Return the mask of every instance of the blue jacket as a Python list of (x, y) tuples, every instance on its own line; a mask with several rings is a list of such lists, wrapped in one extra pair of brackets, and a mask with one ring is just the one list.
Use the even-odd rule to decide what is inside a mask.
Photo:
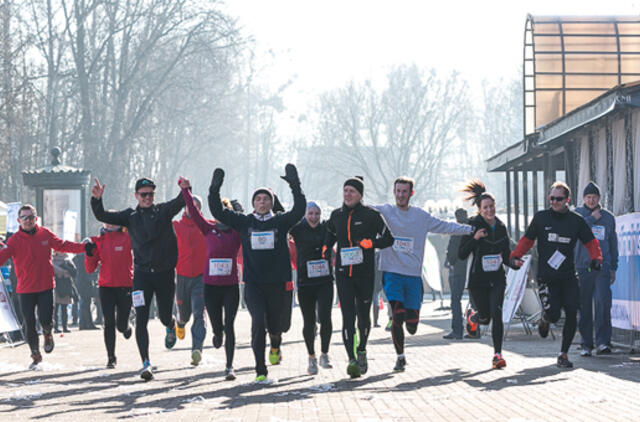
[[(608, 210), (600, 209), (601, 217), (597, 220), (591, 215), (591, 211), (584, 205), (575, 209), (575, 212), (582, 216), (593, 232), (595, 237), (598, 239), (602, 253), (603, 259), (602, 271), (618, 270), (618, 243), (616, 229), (615, 217)], [(582, 273), (589, 268), (590, 258), (586, 249), (581, 243), (577, 243), (575, 250), (575, 261), (577, 273)]]

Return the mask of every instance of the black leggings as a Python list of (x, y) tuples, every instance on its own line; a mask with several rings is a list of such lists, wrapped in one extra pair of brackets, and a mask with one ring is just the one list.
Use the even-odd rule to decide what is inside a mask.
[(170, 270), (165, 272), (153, 273), (149, 273), (138, 271), (134, 271), (133, 287), (132, 292), (139, 291), (143, 291), (144, 299), (144, 306), (136, 307), (136, 339), (140, 355), (143, 362), (149, 359), (149, 337), (147, 327), (149, 316), (149, 308), (155, 292), (158, 313), (161, 321), (164, 326), (172, 329), (175, 325), (173, 314), (175, 287), (175, 279), (174, 270)]
[(539, 296), (543, 305), (544, 313), (544, 319), (548, 322), (555, 323), (560, 319), (562, 309), (564, 309), (565, 317), (561, 349), (561, 353), (567, 353), (575, 335), (577, 326), (577, 313), (579, 306), (580, 298), (579, 285), (577, 277), (572, 279), (554, 281), (550, 282), (538, 279)]
[(502, 314), (502, 308), (504, 300), (505, 285), (503, 281), (498, 283), (493, 283), (489, 286), (484, 287), (469, 287), (469, 293), (475, 308), (478, 313), (478, 323), (482, 325), (488, 325), (491, 321), (492, 327), (492, 337), (494, 349), (494, 353), (501, 353), (504, 333), (504, 328)]
[(131, 294), (131, 288), (127, 287), (105, 287), (99, 286), (99, 292), (100, 302), (102, 306), (104, 319), (104, 339), (107, 351), (108, 358), (115, 358), (116, 329), (123, 334), (129, 327), (129, 317), (132, 305)]
[(257, 375), (267, 375), (268, 373), (265, 362), (266, 332), (268, 331), (272, 348), (279, 348), (282, 340), (283, 324), (286, 320), (282, 312), (291, 312), (290, 308), (287, 301), (291, 299), (290, 292), (286, 291), (286, 283), (245, 283), (245, 300), (252, 319), (252, 327), (251, 325), (252, 337), (251, 343), (256, 364), (255, 368)]
[(343, 321), (343, 327), (342, 331), (343, 341), (349, 359), (355, 359), (354, 348), (354, 338), (356, 330), (356, 315), (357, 317), (357, 325), (360, 336), (358, 351), (365, 351), (368, 337), (371, 325), (370, 313), (374, 284), (374, 279), (355, 279), (342, 276), (338, 276), (337, 283), (338, 293)]
[(33, 354), (39, 352), (39, 339), (36, 327), (36, 308), (37, 306), (38, 317), (44, 334), (51, 334), (53, 311), (53, 288), (42, 292), (34, 293), (25, 293), (19, 294), (19, 298), (22, 315), (25, 323), (26, 339)]
[(404, 338), (405, 340), (403, 324), (406, 324), (407, 331), (412, 335), (416, 333), (419, 321), (419, 309), (405, 309), (402, 302), (392, 300), (388, 302), (392, 311), (392, 338), (396, 352), (399, 355), (404, 353)]
[(333, 283), (329, 282), (318, 285), (313, 285), (309, 286), (299, 285), (298, 290), (298, 300), (303, 317), (304, 322), (303, 329), (303, 335), (309, 356), (315, 354), (314, 344), (315, 342), (316, 318), (316, 310), (320, 325), (321, 349), (323, 354), (328, 353), (332, 331), (332, 325), (331, 314), (333, 302)]
[(219, 286), (204, 284), (204, 296), (205, 304), (209, 317), (214, 335), (220, 336), (224, 330), (225, 342), (226, 368), (232, 368), (235, 346), (235, 338), (234, 323), (239, 304), (239, 285)]

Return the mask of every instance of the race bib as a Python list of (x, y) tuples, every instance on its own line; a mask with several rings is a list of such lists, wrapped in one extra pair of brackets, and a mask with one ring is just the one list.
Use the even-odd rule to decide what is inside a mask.
[(340, 253), (342, 266), (357, 265), (363, 263), (363, 253), (361, 247), (352, 247), (348, 248), (341, 248)]
[(123, 246), (115, 246), (114, 248), (115, 252), (122, 252), (124, 250)]
[(253, 250), (270, 250), (274, 249), (275, 243), (275, 235), (273, 231), (268, 231), (264, 232), (251, 232), (251, 246)]
[(137, 290), (132, 292), (132, 298), (133, 306), (136, 307), (143, 307), (145, 306), (145, 302), (144, 293), (142, 290)]
[(502, 256), (498, 254), (499, 255), (487, 255), (482, 257), (482, 267), (484, 272), (493, 272), (498, 270), (502, 264)]
[(565, 244), (569, 244), (572, 240), (570, 238), (561, 236), (556, 233), (549, 233), (548, 236), (548, 241), (551, 242), (561, 243)]
[(209, 276), (226, 276), (231, 275), (232, 271), (232, 266), (233, 264), (232, 259), (228, 258), (215, 259), (209, 259)]
[(321, 260), (308, 261), (306, 264), (307, 266), (307, 274), (309, 278), (315, 278), (328, 276), (330, 275), (328, 261), (323, 259)]
[(558, 251), (556, 251), (550, 258), (547, 262), (549, 266), (555, 270), (558, 270), (566, 258), (567, 257)]
[(603, 226), (595, 225), (592, 227), (592, 231), (594, 235), (594, 236), (598, 241), (602, 241), (605, 240), (606, 230), (607, 229)]
[(406, 237), (395, 237), (393, 246), (393, 250), (400, 253), (413, 253), (414, 245), (414, 239)]

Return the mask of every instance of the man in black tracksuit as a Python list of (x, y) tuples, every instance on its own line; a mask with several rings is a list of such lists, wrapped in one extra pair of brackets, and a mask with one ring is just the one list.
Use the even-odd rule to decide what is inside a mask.
[(551, 205), (550, 209), (537, 212), (510, 257), (514, 265), (518, 267), (522, 265), (521, 258), (534, 244), (537, 238), (538, 266), (538, 284), (539, 294), (543, 307), (543, 312), (538, 328), (541, 337), (548, 336), (549, 324), (557, 322), (561, 315), (561, 310), (564, 309), (565, 315), (561, 352), (557, 359), (557, 366), (563, 368), (573, 367), (567, 354), (576, 331), (577, 323), (577, 315), (580, 299), (578, 279), (574, 262), (574, 251), (576, 243), (580, 239), (589, 253), (591, 260), (591, 270), (601, 270), (602, 256), (599, 244), (590, 228), (581, 216), (569, 209), (570, 193), (569, 187), (564, 182), (555, 182), (551, 187), (549, 199)]
[(271, 344), (269, 359), (272, 364), (279, 364), (282, 355), (280, 349), (284, 322), (291, 319), (284, 316), (284, 312), (291, 312), (291, 308), (288, 304), (293, 290), (292, 273), (288, 241), (288, 232), (305, 214), (306, 200), (300, 186), (300, 181), (295, 166), (288, 164), (285, 168), (286, 175), (281, 177), (289, 184), (293, 195), (294, 203), (292, 211), (273, 213), (274, 195), (270, 189), (260, 188), (253, 192), (252, 203), (255, 211), (248, 215), (222, 207), (220, 191), (224, 178), (224, 171), (218, 168), (214, 172), (208, 198), (211, 213), (216, 219), (237, 231), (242, 237), (243, 267), (243, 279), (245, 283), (245, 300), (252, 318), (252, 347), (256, 364), (256, 382), (261, 383), (267, 382), (267, 370), (265, 359), (266, 332), (269, 333)]
[[(364, 187), (362, 178), (355, 177), (347, 180), (343, 187), (343, 206), (333, 211), (328, 221), (327, 235), (323, 249), (326, 259), (337, 240), (336, 275), (338, 293), (343, 320), (343, 340), (349, 359), (347, 372), (353, 379), (367, 372), (366, 344), (371, 325), (370, 318), (370, 310), (374, 286), (374, 273), (375, 269), (374, 248), (382, 249), (390, 246), (394, 243), (394, 239), (379, 211), (361, 203)], [(360, 340), (357, 349), (357, 360), (354, 345), (356, 314)]]
[(97, 220), (109, 224), (126, 227), (130, 235), (134, 258), (134, 274), (132, 292), (133, 304), (136, 310), (136, 339), (143, 366), (140, 376), (147, 381), (153, 378), (149, 356), (149, 338), (147, 328), (150, 306), (155, 292), (159, 316), (166, 329), (165, 346), (170, 349), (175, 345), (176, 336), (173, 312), (175, 289), (175, 268), (177, 261), (177, 241), (172, 222), (173, 217), (186, 205), (180, 192), (173, 200), (164, 203), (154, 204), (155, 183), (151, 179), (143, 178), (137, 181), (135, 186), (138, 205), (135, 209), (130, 208), (117, 212), (104, 211), (102, 196), (105, 187), (96, 179), (92, 191), (91, 207)]

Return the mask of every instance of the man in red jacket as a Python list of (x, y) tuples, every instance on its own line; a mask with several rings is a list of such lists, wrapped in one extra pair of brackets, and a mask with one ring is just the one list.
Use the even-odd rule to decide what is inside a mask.
[[(206, 258), (206, 245), (204, 236), (192, 219), (188, 209), (184, 209), (181, 220), (172, 222), (176, 234), (178, 246), (178, 259), (176, 267), (177, 276), (176, 293), (176, 301), (178, 309), (178, 316), (176, 334), (180, 340), (185, 339), (185, 327), (192, 313), (194, 320), (191, 328), (192, 344), (191, 365), (197, 366), (201, 360), (203, 344), (206, 334), (204, 318), (204, 288), (202, 276)], [(193, 195), (194, 202), (197, 208), (201, 211), (201, 199), (197, 195)]]
[(53, 289), (55, 285), (51, 253), (52, 249), (57, 251), (80, 254), (85, 252), (90, 253), (95, 245), (63, 241), (48, 229), (37, 225), (37, 213), (33, 205), (25, 205), (20, 208), (18, 213), (19, 231), (12, 236), (5, 244), (0, 241), (0, 266), (12, 257), (17, 277), (17, 291), (25, 324), (27, 341), (30, 347), (32, 362), (29, 368), (34, 370), (42, 360), (39, 348), (39, 338), (36, 329), (36, 306), (38, 311), (38, 318), (42, 327), (44, 338), (44, 351), (49, 354), (54, 348), (53, 336), (51, 332), (53, 311)]
[(129, 326), (129, 317), (132, 305), (131, 291), (133, 276), (133, 263), (131, 241), (129, 235), (122, 227), (105, 223), (100, 236), (90, 238), (97, 246), (93, 256), (85, 256), (85, 269), (89, 274), (95, 271), (100, 263), (100, 269), (98, 283), (100, 300), (104, 317), (104, 339), (108, 357), (107, 368), (111, 369), (116, 367), (115, 345), (116, 339), (116, 328), (127, 339), (131, 337), (132, 330)]

